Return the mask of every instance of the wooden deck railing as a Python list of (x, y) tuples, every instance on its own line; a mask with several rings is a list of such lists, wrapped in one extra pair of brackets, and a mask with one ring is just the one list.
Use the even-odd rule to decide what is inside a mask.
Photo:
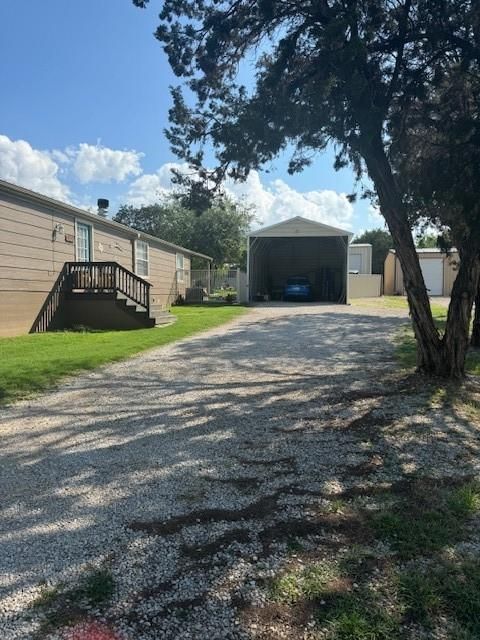
[(61, 307), (65, 294), (69, 292), (102, 293), (115, 293), (119, 292), (140, 306), (144, 307), (146, 311), (150, 312), (150, 290), (151, 284), (122, 266), (115, 262), (66, 262), (63, 267), (53, 287), (32, 327), (31, 332), (43, 332), (53, 328), (58, 328), (54, 321), (57, 314), (61, 311)]
[(67, 266), (66, 263), (62, 269), (50, 292), (32, 326), (30, 333), (44, 332), (57, 327), (55, 322), (57, 314), (61, 311), (61, 307), (63, 302), (64, 294), (66, 290)]
[(67, 285), (69, 291), (80, 290), (87, 292), (119, 292), (126, 296), (139, 305), (144, 307), (148, 312), (150, 305), (150, 283), (122, 266), (115, 262), (69, 262), (65, 264), (67, 271)]

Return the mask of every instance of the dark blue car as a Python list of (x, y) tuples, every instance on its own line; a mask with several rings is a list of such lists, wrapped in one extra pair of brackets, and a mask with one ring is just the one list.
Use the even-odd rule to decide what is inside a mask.
[(308, 279), (309, 278), (299, 276), (297, 277), (289, 277), (285, 285), (283, 292), (283, 300), (311, 301), (313, 297), (312, 287)]

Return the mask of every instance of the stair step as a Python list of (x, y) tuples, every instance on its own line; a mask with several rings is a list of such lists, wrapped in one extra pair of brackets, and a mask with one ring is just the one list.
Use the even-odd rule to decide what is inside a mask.
[(174, 323), (177, 320), (175, 316), (173, 316), (169, 318), (155, 318), (154, 320), (155, 322), (155, 326), (165, 325), (169, 325)]
[(152, 309), (150, 312), (150, 317), (155, 321), (155, 325), (159, 325), (170, 324), (176, 321), (177, 317), (170, 313), (165, 311), (157, 312), (152, 312)]
[(138, 312), (146, 312), (146, 308), (143, 306), (136, 303), (127, 296), (125, 294), (118, 292), (116, 292), (116, 296), (117, 300), (121, 301), (129, 308), (135, 309)]

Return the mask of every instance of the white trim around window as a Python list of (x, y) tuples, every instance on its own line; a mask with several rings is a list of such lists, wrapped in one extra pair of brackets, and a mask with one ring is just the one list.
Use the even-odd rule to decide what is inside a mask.
[(78, 262), (93, 262), (94, 260), (93, 226), (92, 225), (81, 220), (75, 219), (75, 260)]
[(135, 240), (134, 246), (135, 256), (135, 273), (142, 277), (149, 277), (149, 247), (148, 242), (141, 240)]
[(176, 257), (176, 263), (177, 281), (179, 282), (183, 282), (184, 280), (184, 255), (177, 252)]

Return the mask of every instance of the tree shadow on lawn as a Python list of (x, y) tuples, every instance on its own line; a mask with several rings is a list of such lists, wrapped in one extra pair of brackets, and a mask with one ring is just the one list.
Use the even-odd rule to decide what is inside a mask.
[[(126, 619), (134, 635), (145, 631), (145, 614), (156, 632), (175, 639), (180, 616), (183, 631), (192, 633), (198, 624), (214, 637), (217, 619), (233, 637), (276, 638), (279, 626), (296, 638), (308, 623), (325, 624), (345, 614), (345, 606), (338, 613), (333, 595), (307, 598), (303, 592), (296, 603), (258, 598), (258, 590), (269, 594), (268, 567), (280, 575), (291, 570), (299, 558), (314, 565), (324, 558), (340, 557), (360, 546), (368, 556), (381, 540), (392, 547), (392, 540), (374, 519), (379, 513), (397, 514), (395, 504), (406, 501), (401, 515), (410, 511), (409, 485), (425, 481), (441, 488), (453, 475), (455, 484), (469, 481), (478, 472), (478, 426), (475, 412), (467, 414), (456, 405), (457, 390), (396, 371), (391, 334), (405, 320), (350, 313), (323, 312), (235, 325), (228, 332), (198, 337), (80, 377), (47, 398), (5, 410), (5, 424), (15, 428), (4, 432), (0, 462), (3, 520), (2, 571), (10, 575), (6, 593), (25, 591), (25, 607), (42, 579), (74, 583), (88, 566), (108, 566), (113, 573), (117, 592), (103, 614), (114, 623)], [(390, 572), (398, 554), (393, 545), (393, 560), (379, 553), (360, 585), (364, 597), (360, 603), (353, 590), (355, 563), (345, 564), (340, 573), (343, 601), (352, 603), (344, 627), (357, 621), (357, 630), (374, 622), (361, 620), (373, 577)], [(322, 617), (323, 599), (334, 613)], [(384, 620), (375, 618), (377, 628), (391, 629)], [(232, 601), (240, 616), (240, 626), (231, 613)], [(470, 391), (478, 396), (478, 386), (472, 381)], [(380, 592), (378, 607), (388, 598)]]

